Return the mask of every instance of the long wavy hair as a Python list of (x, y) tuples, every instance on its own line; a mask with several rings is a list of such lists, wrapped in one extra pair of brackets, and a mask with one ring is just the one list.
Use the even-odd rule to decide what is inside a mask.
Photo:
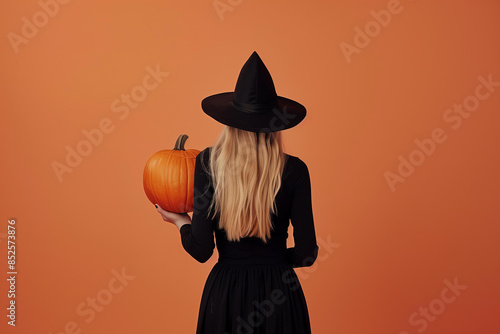
[(284, 152), (281, 131), (266, 133), (251, 132), (228, 126), (225, 126), (219, 137), (210, 150), (209, 171), (212, 177), (214, 191), (209, 208), (209, 212), (213, 210), (212, 220), (219, 213), (218, 227), (225, 230), (228, 240), (237, 241), (247, 236), (261, 238), (266, 244), (273, 228), (270, 214), (277, 214), (275, 197), (281, 186), (282, 175), (287, 156)]

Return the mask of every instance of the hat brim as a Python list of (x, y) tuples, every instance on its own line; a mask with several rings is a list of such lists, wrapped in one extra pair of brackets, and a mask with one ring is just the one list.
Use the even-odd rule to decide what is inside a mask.
[(206, 114), (222, 124), (253, 132), (273, 132), (288, 129), (293, 127), (300, 123), (306, 116), (306, 108), (301, 104), (293, 100), (284, 97), (278, 96), (277, 107), (258, 113), (252, 113), (243, 111), (234, 106), (232, 102), (233, 100), (234, 92), (226, 92), (209, 96), (202, 100), (202, 109)]

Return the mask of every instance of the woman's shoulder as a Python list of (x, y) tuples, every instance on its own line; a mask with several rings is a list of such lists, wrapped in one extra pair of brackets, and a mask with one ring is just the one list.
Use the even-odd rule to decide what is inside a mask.
[(299, 176), (303, 175), (308, 172), (308, 168), (306, 163), (300, 158), (296, 156), (285, 153), (287, 160), (285, 166), (285, 174), (284, 176), (292, 175), (296, 177)]
[(198, 169), (203, 170), (205, 173), (209, 173), (209, 157), (210, 159), (209, 147), (206, 147), (206, 148), (202, 150), (196, 155), (195, 160), (195, 170)]
[(294, 166), (294, 167), (298, 166), (303, 168), (308, 166), (306, 164), (301, 158), (300, 158), (297, 156), (291, 155), (287, 153), (284, 154), (288, 157), (287, 162), (290, 166)]
[(208, 161), (210, 155), (210, 151), (211, 147), (206, 147), (206, 148), (199, 152), (197, 156), (197, 158), (204, 159), (202, 160)]

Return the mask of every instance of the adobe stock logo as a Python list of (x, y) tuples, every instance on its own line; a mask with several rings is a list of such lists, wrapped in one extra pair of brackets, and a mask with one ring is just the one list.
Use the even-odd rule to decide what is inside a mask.
[(347, 63), (351, 63), (353, 54), (358, 54), (370, 44), (374, 38), (380, 35), (384, 28), (388, 27), (392, 20), (393, 16), (402, 13), (404, 9), (404, 7), (399, 0), (389, 0), (386, 5), (386, 9), (382, 9), (378, 11), (371, 10), (370, 15), (374, 18), (365, 24), (363, 29), (357, 26), (354, 27), (355, 35), (353, 39), (353, 45), (346, 42), (341, 42), (339, 45), (341, 51), (346, 59)]
[[(428, 157), (434, 154), (440, 144), (444, 143), (448, 138), (448, 136), (443, 128), (437, 127), (430, 131), (428, 138), (417, 139), (413, 140), (416, 147), (406, 157), (402, 155), (398, 156), (399, 163), (396, 172), (384, 171), (384, 177), (391, 191), (395, 192), (397, 183), (402, 183), (414, 173), (417, 167), (422, 165)], [(481, 102), (489, 98), (495, 91), (495, 87), (500, 87), (500, 82), (493, 81), (491, 72), (486, 78), (482, 76), (478, 76), (479, 84), (475, 87), (474, 94), (469, 95), (464, 98), (462, 103), (454, 103), (452, 108), (445, 110), (442, 117), (445, 123), (449, 124), (453, 130), (458, 130), (462, 125), (464, 120), (469, 118), (479, 107)]]
[[(102, 144), (106, 135), (112, 133), (116, 128), (116, 126), (111, 118), (105, 117), (99, 121), (97, 126), (91, 129), (84, 129), (80, 132), (85, 137), (73, 146), (65, 145), (66, 155), (63, 162), (53, 161), (51, 166), (59, 182), (63, 182), (63, 178), (64, 174), (71, 173), (83, 162), (84, 158), (90, 155), (96, 147)], [(140, 102), (144, 101), (151, 91), (155, 90), (164, 80), (170, 74), (167, 72), (163, 72), (158, 64), (155, 69), (147, 65), (146, 72), (140, 84), (133, 87), (128, 94), (124, 93), (118, 98), (116, 98), (110, 103), (110, 108), (113, 113), (117, 114), (118, 119), (122, 121), (126, 119), (130, 116), (132, 110), (138, 108)]]
[(13, 32), (8, 32), (7, 37), (16, 55), (19, 51), (19, 46), (22, 44), (26, 44), (35, 37), (36, 37), (40, 29), (47, 25), (50, 19), (55, 17), (58, 13), (60, 9), (60, 5), (68, 4), (71, 0), (41, 0), (37, 2), (41, 9), (36, 12), (32, 15), (31, 20), (24, 15), (21, 19), (23, 24), (21, 28), (21, 33), (20, 35)]
[(269, 122), (269, 127), (260, 129), (260, 132), (273, 132), (283, 130), (290, 122), (292, 120), (297, 117), (297, 115), (292, 113), (288, 113), (287, 111), (287, 107), (286, 104), (283, 108), (283, 111), (281, 111), (277, 108), (273, 108), (272, 112), (273, 112), (274, 115)]
[(219, 18), (222, 22), (224, 19), (224, 13), (229, 11), (232, 12), (236, 6), (240, 5), (243, 1), (244, 0), (214, 0), (213, 3), (214, 8), (219, 17)]
[[(409, 315), (408, 321), (411, 326), (415, 327), (415, 332), (422, 333), (428, 328), (429, 324), (437, 320), (439, 315), (441, 315), (446, 309), (448, 304), (454, 303), (457, 299), (468, 286), (458, 283), (458, 278), (454, 277), (453, 283), (446, 279), (442, 282), (447, 286), (441, 290), (439, 297), (433, 299), (424, 305), (419, 307), (418, 310)], [(401, 331), (397, 334), (411, 334), (407, 331)]]
[(112, 277), (108, 280), (107, 285), (95, 293), (93, 293), (89, 296), (87, 296), (86, 300), (79, 303), (76, 307), (75, 312), (82, 319), (66, 321), (63, 330), (55, 332), (51, 332), (48, 334), (65, 334), (86, 332), (89, 332), (84, 330), (87, 324), (91, 323), (95, 318), (99, 316), (114, 299), (115, 296), (123, 292), (123, 290), (137, 277), (126, 273), (126, 268), (124, 267), (119, 271), (113, 268), (111, 271)]
[[(281, 276), (281, 283), (288, 288), (284, 290), (277, 288), (269, 292), (265, 298), (259, 298), (253, 301), (254, 309), (247, 314), (241, 314), (237, 316), (237, 326), (231, 330), (231, 334), (243, 334), (260, 333), (259, 327), (283, 304), (289, 302), (288, 295), (288, 291), (295, 291), (301, 288), (300, 280), (308, 278), (310, 273), (314, 272), (319, 265), (312, 265), (315, 262), (313, 258), (306, 258), (303, 263), (306, 267), (292, 268), (283, 272)], [(318, 237), (318, 244), (328, 253), (321, 256), (318, 255), (317, 260), (324, 262), (329, 258), (340, 245), (340, 244), (332, 241), (329, 234), (326, 240)], [(308, 273), (303, 273), (304, 269)], [(226, 330), (224, 334), (229, 334)]]

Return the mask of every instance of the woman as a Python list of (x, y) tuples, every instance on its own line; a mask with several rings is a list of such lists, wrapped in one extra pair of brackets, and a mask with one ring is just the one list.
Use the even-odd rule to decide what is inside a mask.
[[(212, 95), (202, 100), (202, 108), (206, 114), (226, 125), (215, 144), (202, 150), (196, 158), (194, 185), (194, 207), (192, 219), (187, 215), (169, 212), (156, 205), (164, 220), (173, 223), (179, 228), (183, 247), (192, 257), (203, 263), (211, 257), (215, 246), (214, 233), (219, 256), (207, 279), (202, 295), (196, 333), (225, 334), (247, 333), (300, 334), (311, 332), (308, 309), (301, 285), (293, 268), (310, 266), (315, 262), (318, 252), (313, 221), (310, 178), (307, 166), (300, 158), (283, 153), (281, 131), (297, 125), (305, 116), (306, 110), (300, 103), (276, 95), (272, 78), (259, 56), (255, 51), (242, 68), (234, 92)], [(294, 247), (287, 248), (288, 227), (290, 219), (293, 226)]]

